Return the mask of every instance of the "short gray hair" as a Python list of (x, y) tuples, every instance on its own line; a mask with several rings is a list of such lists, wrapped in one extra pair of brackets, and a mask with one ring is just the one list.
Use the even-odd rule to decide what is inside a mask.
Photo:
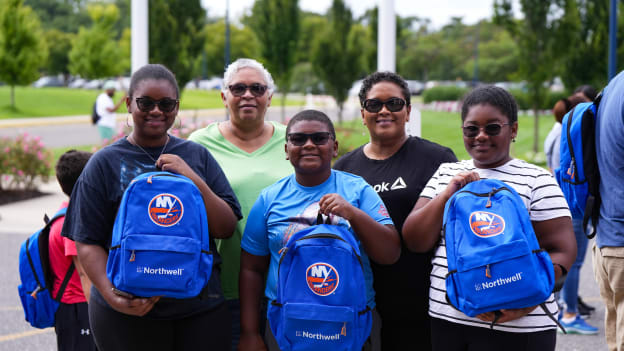
[(263, 77), (268, 88), (269, 95), (273, 93), (275, 89), (275, 84), (273, 79), (271, 75), (261, 63), (255, 60), (247, 58), (239, 58), (228, 66), (224, 74), (222, 92), (225, 93), (230, 85), (235, 74), (242, 69), (249, 68), (257, 70)]

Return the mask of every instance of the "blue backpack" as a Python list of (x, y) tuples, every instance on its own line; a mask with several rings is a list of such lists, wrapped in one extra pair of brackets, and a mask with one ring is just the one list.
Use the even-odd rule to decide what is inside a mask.
[(555, 171), (555, 175), (569, 206), (573, 218), (582, 218), (584, 231), (591, 218), (593, 228), (587, 236), (592, 239), (595, 235), (595, 230), (599, 215), (600, 201), (599, 189), (600, 177), (597, 161), (595, 139), (595, 128), (598, 108), (601, 98), (601, 94), (592, 102), (580, 103), (565, 115), (562, 122), (562, 129), (560, 147), (560, 166)]
[(547, 311), (544, 303), (553, 290), (555, 281), (553, 264), (548, 254), (539, 247), (526, 207), (515, 190), (501, 181), (492, 179), (485, 179), (479, 181), (471, 182), (454, 194), (445, 204), (443, 233), (446, 243), (448, 270), (446, 281), (447, 298), (453, 306), (472, 318), (480, 313), (540, 305)]
[[(269, 306), (268, 317), (271, 329), (281, 350), (360, 350), (370, 333), (372, 325), (372, 315), (367, 303), (365, 278), (358, 245), (352, 234), (342, 227), (326, 224), (320, 224), (305, 229), (294, 234), (282, 250), (278, 270), (277, 298)], [(320, 213), (318, 223), (323, 222)]]
[(55, 315), (64, 292), (75, 269), (74, 263), (71, 264), (64, 278), (56, 297), (52, 296), (53, 277), (49, 261), (49, 237), (51, 225), (58, 219), (64, 216), (66, 212), (66, 207), (56, 213), (51, 220), (44, 216), (45, 226), (29, 237), (21, 246), (19, 256), (19, 271), (21, 284), (17, 287), (26, 319), (33, 327), (40, 328), (51, 327), (55, 325)]
[(139, 297), (162, 296), (176, 298), (189, 298), (198, 296), (208, 281), (212, 270), (213, 256), (210, 251), (208, 227), (204, 203), (201, 193), (191, 180), (184, 176), (167, 172), (149, 172), (136, 177), (124, 192), (114, 225), (112, 238), (107, 265), (107, 276), (117, 289)]

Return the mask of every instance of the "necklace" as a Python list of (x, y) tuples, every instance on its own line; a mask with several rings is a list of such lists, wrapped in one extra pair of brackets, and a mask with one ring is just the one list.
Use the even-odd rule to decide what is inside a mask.
[[(153, 160), (155, 164), (157, 163), (157, 159), (163, 154), (167, 146), (170, 139), (169, 135), (167, 135), (167, 139), (159, 155), (156, 159), (153, 158), (151, 154), (150, 154), (134, 140), (134, 139), (131, 134), (128, 138), (128, 140), (132, 145), (136, 146), (142, 151), (151, 159)], [(132, 138), (131, 140), (129, 139)]]

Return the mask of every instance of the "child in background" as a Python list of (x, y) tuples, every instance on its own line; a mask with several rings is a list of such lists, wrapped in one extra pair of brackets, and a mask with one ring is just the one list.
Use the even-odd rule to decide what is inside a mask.
[[(55, 316), (55, 330), (57, 337), (57, 347), (59, 351), (88, 351), (96, 349), (90, 329), (87, 305), (91, 283), (78, 259), (75, 242), (60, 235), (65, 217), (61, 217), (51, 225), (49, 239), (49, 259), (53, 277), (52, 296), (57, 295), (66, 273), (73, 261), (76, 269), (70, 279), (60, 301), (60, 305)], [(60, 156), (56, 166), (56, 177), (64, 193), (69, 197), (78, 178), (90, 157), (91, 153), (82, 151), (70, 150)], [(64, 201), (61, 205), (60, 209), (68, 207), (68, 201)]]

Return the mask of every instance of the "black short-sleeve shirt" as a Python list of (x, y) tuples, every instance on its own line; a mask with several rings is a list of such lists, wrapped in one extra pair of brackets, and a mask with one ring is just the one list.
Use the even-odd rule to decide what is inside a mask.
[[(132, 179), (141, 174), (157, 170), (154, 163), (162, 151), (162, 147), (140, 149), (124, 138), (96, 152), (89, 161), (74, 187), (65, 219), (62, 235), (80, 243), (98, 245), (108, 250), (111, 242), (113, 226), (123, 193)], [(170, 140), (163, 153), (175, 154), (179, 156), (202, 178), (215, 194), (228, 203), (237, 217), (242, 218), (238, 201), (219, 165), (206, 148), (193, 142), (170, 136)], [(214, 256), (214, 265), (210, 280), (200, 297), (189, 299), (161, 299), (146, 316), (147, 318), (164, 319), (183, 317), (210, 309), (223, 302), (224, 298), (220, 287), (219, 266), (221, 259), (217, 252), (213, 239), (211, 239), (210, 246)], [(108, 306), (95, 287), (92, 292), (92, 301)], [(145, 152), (150, 153), (151, 159)]]

